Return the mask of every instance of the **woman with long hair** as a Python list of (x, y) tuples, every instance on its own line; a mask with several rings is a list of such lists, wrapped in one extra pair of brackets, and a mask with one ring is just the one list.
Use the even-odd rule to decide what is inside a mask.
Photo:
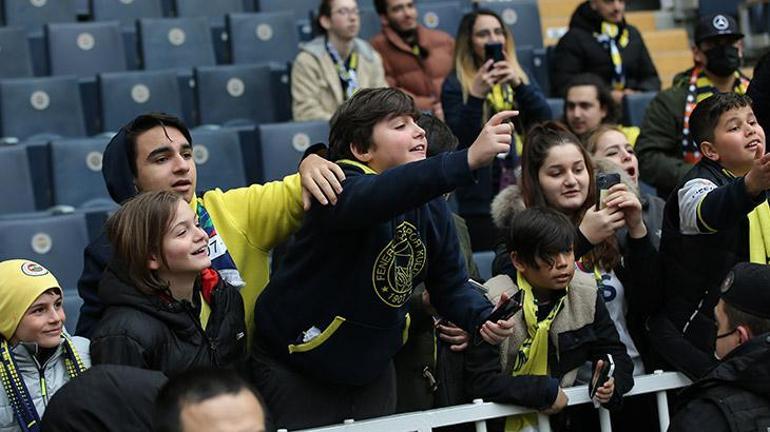
[[(512, 35), (499, 16), (491, 10), (479, 9), (464, 16), (460, 23), (455, 45), (454, 62), (454, 71), (447, 76), (442, 88), (442, 103), (446, 121), (459, 140), (459, 148), (467, 148), (473, 141), (488, 118), (497, 112), (514, 109), (520, 111), (520, 115), (514, 122), (518, 143), (528, 127), (537, 123), (551, 118), (551, 111), (541, 90), (518, 62)], [(497, 236), (490, 218), (490, 203), (494, 195), (503, 187), (514, 182), (514, 169), (517, 165), (517, 152), (512, 145), (512, 150), (491, 167), (477, 170), (478, 182), (472, 186), (458, 189), (457, 194), (460, 215), (467, 220), (474, 250), (492, 249)]]

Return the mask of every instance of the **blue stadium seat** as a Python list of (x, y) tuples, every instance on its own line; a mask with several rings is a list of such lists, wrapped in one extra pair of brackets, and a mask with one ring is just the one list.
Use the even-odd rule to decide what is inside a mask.
[(257, 11), (262, 12), (291, 11), (294, 13), (298, 34), (301, 41), (307, 41), (313, 38), (313, 25), (310, 18), (312, 14), (318, 10), (319, 4), (318, 0), (257, 0)]
[(564, 106), (565, 102), (563, 98), (547, 98), (546, 100), (548, 104), (551, 109), (552, 115), (552, 120), (558, 120), (562, 118), (564, 110)]
[(441, 30), (453, 36), (457, 34), (458, 27), (463, 14), (462, 2), (458, 1), (447, 1), (437, 2), (439, 1), (418, 5), (419, 19), (420, 23), (428, 28)]
[(293, 60), (299, 51), (298, 47), (299, 41), (295, 26), (294, 15), (290, 12), (256, 13), (245, 13), (231, 14), (227, 16), (227, 25), (230, 41), (232, 62), (236, 64), (251, 63), (258, 63), (272, 61), (285, 63)]
[(182, 17), (207, 17), (214, 23), (221, 25), (224, 23), (224, 15), (231, 13), (238, 13), (244, 11), (244, 5), (243, 0), (175, 0), (177, 16)]
[(473, 258), (479, 270), (479, 274), (484, 280), (488, 280), (492, 278), (492, 266), (495, 256), (495, 251), (480, 251), (473, 253)]
[(165, 70), (157, 71), (138, 71), (107, 73), (98, 75), (100, 100), (102, 119), (102, 127), (104, 131), (116, 131), (123, 125), (138, 115), (148, 112), (164, 112), (183, 118), (181, 98), (178, 77), (173, 71)]
[(0, 27), (0, 79), (9, 78), (21, 78), (33, 76), (33, 72), (30, 49), (25, 30), (19, 27)]
[(91, 0), (92, 16), (94, 21), (103, 21), (116, 20), (120, 21), (123, 26), (134, 26), (137, 19), (144, 18), (159, 18), (163, 17), (163, 12), (161, 0), (135, 0), (128, 2), (121, 0)]
[(698, 0), (698, 15), (701, 16), (709, 15), (718, 13), (722, 13), (731, 15), (735, 18), (737, 18), (738, 12), (738, 6), (745, 1), (739, 0)]
[(45, 78), (29, 78), (0, 80), (0, 123), (2, 136), (23, 140), (43, 136), (78, 137), (85, 135), (85, 124), (78, 82), (75, 77), (49, 77)]
[(202, 17), (188, 17), (186, 18), (148, 18), (139, 20), (139, 35), (141, 52), (145, 69), (152, 70), (174, 68), (188, 68), (198, 66), (211, 66), (217, 64), (209, 25), (207, 19)]
[(102, 154), (110, 138), (102, 137), (101, 138), (79, 139), (55, 140), (50, 144), (51, 160), (55, 161), (51, 173), (54, 201), (55, 205), (66, 205), (76, 207), (92, 207), (99, 203), (111, 203), (112, 201), (108, 193), (101, 173), (102, 161)]
[(275, 121), (275, 112), (272, 104), (273, 96), (271, 85), (271, 73), (269, 65), (227, 65), (223, 66), (195, 68), (196, 86), (200, 124), (234, 124), (232, 122), (256, 124)]
[(23, 213), (35, 211), (35, 196), (27, 153), (26, 147), (21, 145), (0, 147), (0, 184), (6, 199), (0, 200), (0, 215), (15, 213)]
[(640, 126), (644, 118), (647, 107), (652, 100), (656, 96), (657, 92), (641, 92), (629, 94), (624, 96), (622, 104), (623, 106), (623, 124), (629, 126)]
[(224, 129), (201, 129), (192, 130), (193, 146), (193, 157), (196, 163), (197, 173), (197, 191), (204, 191), (217, 188), (224, 190), (246, 186), (246, 178), (238, 134), (234, 130)]
[(51, 75), (63, 75), (72, 74), (80, 76), (90, 76), (97, 73), (127, 70), (127, 62), (124, 44), (119, 22), (115, 21), (101, 22), (49, 24), (45, 28), (49, 59), (49, 66)]
[(535, 79), (546, 97), (551, 96), (559, 97), (562, 95), (550, 95), (550, 57), (554, 47), (549, 47), (534, 49), (533, 53), (531, 69)]
[(0, 242), (3, 246), (0, 250), (0, 260), (19, 258), (30, 259), (39, 263), (46, 267), (55, 275), (62, 286), (64, 292), (77, 292), (77, 282), (83, 267), (83, 251), (88, 243), (88, 237), (85, 216), (80, 213), (53, 216), (43, 215), (33, 217), (27, 216), (16, 218), (5, 218), (0, 221)]
[(309, 146), (318, 142), (328, 142), (329, 125), (326, 121), (312, 121), (310, 122), (291, 122), (259, 125), (257, 135), (258, 149), (260, 154), (263, 182), (278, 180), (297, 171), (298, 165), (304, 152)]
[(69, 333), (74, 333), (79, 318), (79, 314), (83, 301), (76, 289), (72, 290), (65, 290), (63, 298), (63, 306), (65, 314), (65, 327)]
[(38, 32), (42, 30), (43, 25), (51, 23), (68, 22), (72, 22), (76, 21), (77, 15), (76, 5), (74, 0), (3, 0), (3, 14), (6, 25), (17, 26), (23, 27), (29, 32)]
[(477, 3), (479, 8), (483, 8), (492, 10), (499, 14), (511, 31), (516, 45), (520, 47), (526, 46), (530, 46), (534, 48), (543, 48), (541, 21), (537, 0), (509, 0), (507, 1), (481, 1)]
[(360, 29), (358, 37), (368, 41), (375, 35), (381, 31), (381, 23), (380, 18), (375, 9), (371, 8), (359, 8)]

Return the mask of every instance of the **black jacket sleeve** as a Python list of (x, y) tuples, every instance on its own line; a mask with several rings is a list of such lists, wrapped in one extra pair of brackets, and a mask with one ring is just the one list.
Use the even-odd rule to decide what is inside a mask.
[(624, 287), (631, 287), (627, 291), (628, 307), (642, 317), (646, 317), (654, 313), (661, 305), (664, 293), (659, 278), (661, 271), (658, 258), (658, 253), (650, 239), (651, 234), (648, 229), (647, 235), (640, 239), (634, 239), (629, 236), (627, 238), (627, 249), (624, 254), (624, 260), (623, 281)]
[(646, 322), (646, 327), (649, 342), (656, 353), (677, 370), (682, 372), (692, 380), (696, 380), (706, 375), (718, 362), (713, 356), (702, 351), (693, 345), (674, 325), (664, 313), (657, 313), (649, 318)]
[(731, 429), (720, 409), (710, 401), (702, 400), (694, 400), (688, 404), (674, 416), (670, 424), (668, 432), (683, 432), (698, 431), (721, 432), (729, 432)]
[(446, 123), (457, 137), (459, 142), (459, 148), (466, 148), (471, 145), (481, 130), (482, 126), (481, 121), (483, 110), (484, 100), (468, 95), (467, 102), (463, 102), (462, 87), (453, 70), (443, 83), (441, 97)]
[(103, 230), (99, 235), (92, 243), (88, 245), (84, 252), (84, 268), (78, 283), (78, 292), (83, 302), (76, 327), (75, 335), (90, 338), (97, 323), (104, 312), (104, 306), (101, 302), (98, 296), (98, 286), (108, 262), (112, 256), (112, 248)]
[(702, 200), (700, 207), (700, 211), (701, 221), (711, 229), (718, 231), (728, 227), (734, 226), (740, 222), (758, 205), (767, 198), (763, 192), (756, 198), (750, 197), (747, 192), (745, 182), (743, 176), (727, 184), (710, 191)]
[(629, 69), (628, 73), (632, 74), (633, 78), (629, 83), (628, 87), (634, 90), (652, 92), (659, 91), (661, 87), (661, 82), (657, 71), (642, 37), (638, 30), (634, 26), (629, 26), (629, 30), (631, 37), (637, 39), (639, 43), (637, 59), (634, 63), (634, 67)]
[(580, 34), (580, 30), (570, 29), (559, 41), (554, 51), (551, 72), (552, 96), (557, 97), (564, 97), (564, 93), (569, 80), (574, 76), (586, 70), (583, 63), (587, 56), (582, 43), (585, 43)]
[(634, 366), (624, 344), (620, 340), (614, 323), (607, 310), (601, 295), (597, 295), (593, 327), (596, 337), (596, 341), (591, 348), (591, 359), (594, 363), (608, 354), (612, 355), (615, 366), (614, 376), (615, 384), (615, 389), (612, 397), (608, 403), (603, 405), (608, 409), (615, 409), (621, 407), (623, 395), (632, 389), (634, 383), (633, 374)]
[(466, 393), (473, 398), (481, 398), (486, 401), (493, 402), (515, 404), (540, 410), (550, 407), (556, 399), (559, 388), (558, 379), (548, 376), (512, 376), (501, 372), (500, 355), (500, 347), (482, 343), (477, 345), (473, 344), (466, 350), (465, 361), (465, 383)]
[[(515, 89), (515, 94), (516, 106), (519, 108), (524, 130), (517, 133), (525, 133), (534, 125), (541, 122), (552, 119), (552, 113), (542, 90), (538, 84), (534, 79), (530, 79), (530, 83), (521, 85)], [(528, 71), (526, 71), (529, 77), (534, 76)]]
[(93, 364), (116, 364), (148, 369), (149, 366), (145, 358), (145, 350), (141, 344), (128, 334), (110, 334), (96, 337), (91, 341), (90, 348), (90, 353)]

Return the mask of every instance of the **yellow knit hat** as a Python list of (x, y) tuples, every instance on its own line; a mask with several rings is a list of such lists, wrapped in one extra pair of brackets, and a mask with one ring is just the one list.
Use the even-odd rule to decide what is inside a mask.
[(11, 339), (30, 305), (43, 293), (52, 288), (57, 288), (61, 291), (60, 285), (56, 278), (43, 266), (33, 261), (20, 259), (13, 259), (0, 262), (0, 335), (7, 340)]

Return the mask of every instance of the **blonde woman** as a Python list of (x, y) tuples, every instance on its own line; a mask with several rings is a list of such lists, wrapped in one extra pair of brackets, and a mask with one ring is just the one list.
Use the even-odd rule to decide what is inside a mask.
[[(540, 88), (528, 75), (517, 61), (514, 42), (510, 32), (498, 15), (489, 10), (479, 9), (464, 16), (461, 21), (456, 40), (454, 58), (455, 69), (447, 77), (442, 86), (442, 102), (446, 121), (459, 140), (459, 148), (467, 148), (473, 141), (488, 118), (500, 111), (513, 109), (521, 111), (515, 122), (515, 133), (521, 136), (531, 125), (551, 118), (551, 111)], [(460, 215), (467, 219), (474, 250), (492, 249), (497, 237), (490, 218), (490, 201), (500, 188), (512, 182), (512, 173), (517, 163), (516, 149), (512, 146), (511, 154), (490, 167), (477, 171), (478, 182), (472, 186), (458, 189), (457, 194)], [(489, 44), (502, 44), (502, 60), (486, 59)]]

